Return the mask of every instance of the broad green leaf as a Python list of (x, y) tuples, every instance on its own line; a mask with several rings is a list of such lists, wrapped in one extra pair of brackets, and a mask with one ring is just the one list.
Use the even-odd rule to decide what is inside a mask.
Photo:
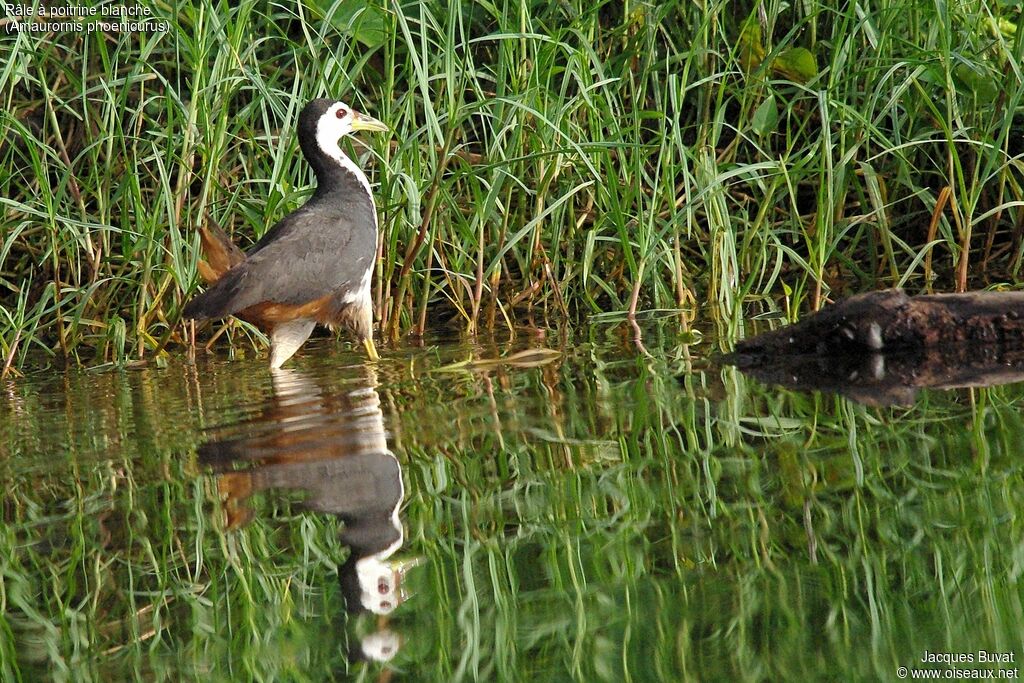
[(754, 113), (752, 120), (752, 127), (755, 133), (760, 136), (764, 136), (776, 130), (779, 118), (778, 111), (774, 95), (769, 95), (758, 107)]
[(953, 70), (954, 79), (960, 85), (964, 86), (976, 96), (980, 102), (991, 102), (995, 100), (999, 92), (991, 75), (987, 74), (984, 69), (976, 68), (971, 65), (961, 62)]
[(361, 0), (343, 0), (336, 2), (329, 0), (313, 0), (314, 5), (336, 27), (352, 36), (359, 42), (368, 47), (378, 47), (384, 43), (385, 37), (385, 10), (380, 6)]
[(795, 83), (807, 83), (818, 75), (818, 68), (813, 54), (805, 48), (797, 47), (788, 49), (780, 54), (772, 65), (774, 70)]

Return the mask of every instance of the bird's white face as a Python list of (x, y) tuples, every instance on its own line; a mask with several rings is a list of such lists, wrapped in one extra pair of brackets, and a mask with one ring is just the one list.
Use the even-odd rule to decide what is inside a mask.
[(400, 590), (401, 574), (389, 564), (372, 556), (357, 561), (357, 569), (360, 586), (362, 590), (361, 601), (364, 607), (379, 615), (390, 614), (403, 600)]
[(342, 102), (336, 102), (322, 115), (318, 123), (317, 135), (318, 139), (325, 138), (337, 142), (340, 138), (353, 132), (352, 125), (355, 113), (352, 108)]
[(338, 142), (342, 137), (361, 130), (374, 131), (387, 131), (387, 126), (373, 118), (356, 111), (345, 103), (338, 101), (331, 105), (320, 118), (317, 125), (317, 145), (330, 156), (335, 156), (338, 149)]

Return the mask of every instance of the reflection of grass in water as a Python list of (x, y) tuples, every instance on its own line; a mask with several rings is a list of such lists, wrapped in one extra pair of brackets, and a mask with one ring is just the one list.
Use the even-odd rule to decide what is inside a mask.
[[(379, 187), (384, 256), (377, 273), (378, 317), (390, 335), (424, 327), (428, 314), (471, 328), (502, 326), (526, 303), (547, 324), (630, 307), (665, 309), (707, 299), (732, 312), (740, 295), (784, 297), (793, 312), (829, 291), (904, 283), (919, 289), (934, 270), (947, 288), (958, 265), (992, 282), (1017, 278), (1020, 258), (1016, 210), (1022, 183), (1017, 165), (1020, 98), (1018, 16), (1004, 3), (889, 3), (883, 9), (831, 3), (629, 3), (627, 12), (610, 3), (410, 3), (338, 8), (323, 0), (294, 6), (243, 1), (230, 6), (153, 7), (169, 31), (6, 34), (0, 42), (0, 93), (9, 113), (0, 118), (0, 260), (0, 348), (21, 367), (28, 351), (39, 346), (87, 363), (145, 357), (164, 339), (182, 340), (176, 316), (196, 279), (196, 230), (210, 213), (245, 245), (306, 197), (311, 176), (297, 155), (293, 126), (300, 103), (324, 92), (341, 95), (390, 124), (394, 134), (366, 138), (373, 153), (356, 146)], [(243, 349), (252, 331), (243, 325), (231, 341)], [(802, 49), (809, 72), (792, 56)]]
[[(671, 378), (663, 358), (619, 360), (584, 344), (544, 367), (396, 377), (378, 391), (406, 478), (406, 551), (427, 559), (412, 575), (413, 597), (391, 620), (407, 641), (395, 664), (418, 679), (718, 680), (875, 680), (931, 651), (1012, 650), (1018, 645), (1020, 536), (1015, 509), (1023, 491), (1017, 449), (1023, 431), (1013, 387), (979, 391), (970, 405), (931, 395), (913, 409), (878, 410), (751, 385), (733, 369)], [(337, 523), (325, 515), (299, 515), (281, 496), (265, 496), (251, 525), (223, 536), (211, 484), (186, 458), (198, 438), (178, 372), (74, 383), (74, 388), (123, 387), (119, 409), (99, 411), (74, 399), (49, 423), (16, 416), (18, 442), (53, 451), (54, 427), (98, 412), (108, 432), (68, 433), (71, 457), (21, 477), (11, 475), (0, 544), (5, 678), (20, 661), (24, 680), (46, 670), (73, 680), (116, 678), (133, 671), (162, 678), (318, 680), (347, 666), (337, 644), (346, 631), (333, 564), (345, 554), (336, 542)], [(213, 416), (215, 402), (248, 403), (267, 393), (264, 378), (226, 369), (187, 390)], [(174, 434), (156, 437), (142, 418), (146, 392), (164, 397)], [(342, 388), (347, 380), (326, 373), (322, 382)]]
[(208, 479), (185, 474), (178, 455), (151, 453), (167, 481), (131, 462), (115, 460), (82, 472), (77, 481), (87, 496), (55, 507), (72, 510), (58, 515), (24, 489), (9, 500), (24, 510), (6, 528), (3, 565), (7, 651), (5, 680), (13, 680), (18, 666), (23, 680), (121, 680), (125, 677), (192, 679), (211, 669), (218, 680), (295, 678), (297, 671), (330, 671), (339, 665), (340, 652), (315, 633), (321, 628), (340, 628), (333, 617), (323, 624), (324, 616), (340, 614), (334, 560), (344, 555), (336, 540), (337, 525), (327, 518), (311, 525), (305, 517), (284, 512), (270, 522), (258, 520), (243, 533), (222, 537), (210, 512), (216, 510)]
[[(458, 627), (472, 624), (479, 636), (464, 656), (473, 666), (575, 668), (581, 680), (622, 680), (623, 670), (648, 681), (658, 672), (689, 671), (694, 679), (885, 680), (897, 664), (914, 662), (925, 650), (1013, 649), (1021, 595), (1014, 579), (1021, 544), (1013, 515), (1022, 488), (1013, 446), (982, 472), (970, 455), (972, 436), (961, 429), (971, 416), (956, 408), (931, 425), (912, 415), (892, 427), (879, 421), (877, 412), (798, 400), (818, 425), (804, 421), (781, 427), (761, 427), (774, 438), (728, 447), (716, 441), (683, 453), (653, 435), (654, 423), (620, 438), (622, 462), (580, 471), (549, 470), (525, 481), (545, 491), (534, 510), (521, 504), (531, 493), (516, 489), (473, 497), (474, 473), (467, 473), (463, 503), (470, 528), (430, 565), (454, 567), (452, 581), (463, 586)], [(653, 402), (633, 410), (656, 424), (662, 418), (691, 435), (702, 434), (706, 415)], [(1015, 408), (1006, 403), (979, 409), (979, 423), (1010, 420), (1007, 431), (1019, 437), (1022, 431)], [(852, 444), (864, 472), (860, 487), (850, 450)], [(497, 648), (515, 634), (517, 649)], [(710, 419), (712, 440), (724, 424)], [(502, 544), (493, 539), (502, 528), (508, 536)], [(1003, 402), (1001, 391), (982, 394)]]
[[(76, 397), (63, 416), (52, 416), (42, 407), (29, 404), (20, 428), (21, 444), (33, 444), (43, 452), (60, 451), (61, 435), (53, 433), (52, 426), (75, 425), (67, 430), (68, 460), (38, 465), (16, 449), (6, 461), (26, 460), (32, 475), (19, 477), (8, 471), (15, 483), (6, 501), (2, 567), (6, 658), (3, 680), (15, 680), (13, 667), (20, 662), (22, 680), (42, 680), (42, 672), (69, 680), (120, 680), (134, 672), (139, 678), (196, 678), (213, 669), (217, 680), (296, 678), (296, 671), (330, 671), (342, 665), (343, 654), (328, 640), (313, 636), (322, 628), (338, 631), (342, 604), (336, 588), (336, 562), (345, 556), (336, 536), (339, 524), (331, 518), (313, 520), (284, 508), (270, 520), (258, 519), (241, 534), (221, 535), (216, 493), (209, 478), (196, 476), (194, 461), (186, 457), (198, 438), (190, 419), (182, 386), (189, 373), (178, 372), (170, 376), (149, 373), (137, 384), (116, 375), (73, 376), (68, 384)], [(230, 387), (237, 403), (257, 398), (263, 377), (239, 385), (236, 374), (218, 387)], [(112, 404), (94, 405), (86, 398), (114, 387), (125, 389)], [(153, 394), (161, 399), (157, 406), (146, 404)]]
[[(220, 547), (198, 503), (208, 500), (203, 479), (186, 485), (180, 469), (169, 456), (163, 463), (175, 481), (138, 484), (126, 476), (131, 464), (115, 461), (82, 474), (79, 482), (89, 498), (67, 501), (72, 512), (56, 516), (50, 509), (26, 510), (8, 528), (15, 530), (4, 547), (5, 618), (11, 657), (5, 658), (10, 681), (11, 668), (20, 663), (24, 680), (41, 680), (45, 673), (70, 680), (118, 680), (127, 672), (161, 671), (196, 660), (213, 664), (233, 651), (240, 670), (260, 664), (271, 671), (286, 663), (280, 654), (265, 649), (288, 639), (290, 613), (311, 608), (323, 591), (302, 589), (306, 580), (322, 586), (324, 578), (297, 571), (294, 558), (279, 566), (283, 549), (260, 524), (234, 547)], [(290, 604), (293, 589), (281, 590), (286, 583), (298, 584), (299, 606)], [(21, 490), (12, 500), (25, 504), (31, 493)]]

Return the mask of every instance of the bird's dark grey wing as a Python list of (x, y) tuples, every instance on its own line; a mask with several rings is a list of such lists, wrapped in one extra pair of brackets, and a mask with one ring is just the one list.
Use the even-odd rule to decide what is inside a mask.
[(356, 290), (367, 271), (371, 269), (376, 249), (375, 220), (372, 203), (357, 200), (321, 202), (314, 199), (280, 221), (249, 251), (244, 261), (230, 270), (208, 290), (188, 303), (184, 311), (186, 318), (216, 318), (226, 316), (259, 303), (270, 302), (293, 305), (301, 305), (334, 293)]

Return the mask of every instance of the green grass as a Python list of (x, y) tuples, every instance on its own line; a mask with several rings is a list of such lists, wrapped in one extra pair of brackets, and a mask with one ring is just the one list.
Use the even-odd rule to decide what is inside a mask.
[[(308, 196), (312, 178), (297, 150), (295, 116), (306, 99), (327, 94), (343, 97), (389, 124), (394, 132), (351, 147), (374, 180), (382, 219), (381, 255), (374, 288), (380, 330), (390, 339), (446, 321), (468, 332), (524, 322), (548, 326), (602, 313), (711, 304), (703, 315), (732, 317), (752, 298), (782, 299), (792, 314), (844, 293), (893, 285), (919, 290), (1018, 284), (1022, 259), (1022, 117), (1024, 32), (1016, 3), (1001, 0), (938, 3), (896, 0), (859, 5), (816, 2), (541, 2), (243, 3), (152, 4), (155, 21), (166, 22), (167, 31), (124, 32), (0, 33), (0, 350), (15, 369), (37, 351), (83, 363), (146, 358), (164, 343), (183, 343), (180, 308), (196, 287), (197, 229), (210, 214), (245, 246)], [(245, 345), (253, 330), (236, 326), (231, 343)]]

